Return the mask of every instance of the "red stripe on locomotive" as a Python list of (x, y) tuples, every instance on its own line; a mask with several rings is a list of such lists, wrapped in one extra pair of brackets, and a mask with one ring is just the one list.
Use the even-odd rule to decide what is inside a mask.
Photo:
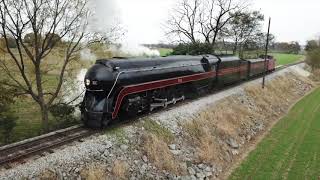
[(216, 76), (216, 71), (212, 71), (210, 72), (204, 73), (186, 76), (175, 78), (164, 80), (155, 81), (146, 83), (128, 86), (125, 86), (120, 92), (117, 98), (117, 99), (114, 112), (112, 113), (112, 117), (114, 120), (117, 116), (121, 106), (123, 99), (128, 95), (156, 89), (168, 87), (169, 86), (182, 84), (190, 82), (202, 80), (212, 78)]

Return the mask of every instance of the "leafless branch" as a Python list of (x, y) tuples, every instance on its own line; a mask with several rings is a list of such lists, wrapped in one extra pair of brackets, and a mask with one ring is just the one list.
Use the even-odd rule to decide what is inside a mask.
[[(11, 85), (22, 90), (27, 94), (30, 94), (33, 98), (40, 106), (44, 123), (47, 127), (48, 115), (48, 110), (59, 94), (64, 80), (65, 72), (70, 62), (74, 60), (75, 54), (91, 42), (95, 41), (96, 36), (92, 33), (88, 31), (88, 17), (91, 15), (87, 4), (89, 0), (22, 0), (18, 1), (8, 0), (0, 0), (0, 32), (6, 45), (6, 50), (1, 50), (6, 52), (10, 55), (9, 59), (17, 71), (19, 75), (11, 73), (12, 69), (8, 67), (4, 62), (0, 64), (1, 67), (12, 81)], [(43, 69), (43, 63), (48, 55), (52, 53), (62, 41), (66, 48), (63, 60), (59, 63), (60, 67), (58, 79), (58, 83), (53, 92), (49, 92), (44, 85), (46, 81), (44, 77), (46, 70)], [(31, 42), (25, 42), (24, 37), (28, 34), (32, 34)], [(15, 48), (10, 47), (10, 39), (14, 39)]]

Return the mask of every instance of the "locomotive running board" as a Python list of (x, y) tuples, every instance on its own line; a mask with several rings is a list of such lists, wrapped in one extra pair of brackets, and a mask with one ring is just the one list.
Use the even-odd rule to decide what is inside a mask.
[(164, 99), (154, 98), (154, 101), (167, 102), (168, 100), (169, 99)]
[(166, 108), (168, 105), (172, 104), (176, 104), (177, 102), (185, 100), (185, 96), (183, 96), (179, 98), (173, 98), (172, 101), (167, 101), (167, 99), (165, 99), (166, 101), (162, 103), (152, 103), (150, 106), (150, 111), (152, 111), (157, 108), (160, 107)]

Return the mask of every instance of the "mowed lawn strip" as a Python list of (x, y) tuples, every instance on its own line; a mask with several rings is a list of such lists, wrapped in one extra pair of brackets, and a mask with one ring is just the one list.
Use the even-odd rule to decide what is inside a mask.
[(276, 60), (277, 58), (277, 65), (284, 65), (294, 63), (300, 61), (298, 60), (303, 60), (304, 56), (303, 55), (293, 54), (276, 53), (272, 53), (271, 55), (275, 57)]
[(173, 49), (167, 48), (159, 48), (158, 51), (160, 52), (160, 56), (166, 56), (170, 55), (173, 51)]
[(252, 152), (251, 152), (247, 158), (232, 174), (229, 179), (287, 179), (319, 179), (320, 175), (320, 88), (319, 88), (304, 98), (293, 107), (287, 116), (280, 120), (262, 142), (258, 144), (257, 148)]

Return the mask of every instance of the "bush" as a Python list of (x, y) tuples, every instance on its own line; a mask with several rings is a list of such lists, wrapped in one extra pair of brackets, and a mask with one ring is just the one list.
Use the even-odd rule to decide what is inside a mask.
[(320, 68), (320, 47), (317, 48), (312, 50), (311, 50), (307, 52), (307, 59), (306, 59), (308, 64), (312, 67), (313, 70), (318, 69)]
[(7, 144), (11, 142), (11, 139), (14, 127), (16, 127), (17, 124), (16, 123), (17, 118), (8, 112), (0, 112), (0, 132), (2, 135), (2, 141), (0, 141), (0, 142), (4, 142), (2, 143)]
[(56, 128), (65, 128), (74, 125), (78, 123), (78, 121), (74, 116), (75, 111), (75, 107), (72, 106), (67, 104), (61, 103), (62, 104), (57, 104), (52, 106), (50, 109), (51, 114), (52, 114), (58, 123)]
[(214, 50), (211, 44), (203, 43), (190, 43), (188, 44), (180, 44), (176, 47), (173, 50), (172, 55), (193, 55), (210, 54), (214, 54)]
[(262, 58), (260, 57), (264, 58), (264, 55), (261, 54), (265, 54), (265, 52), (261, 50), (253, 50), (251, 51), (242, 51), (239, 55), (241, 58), (246, 59), (251, 59)]
[(30, 44), (34, 43), (35, 35), (34, 33), (29, 33), (25, 35), (24, 38), (24, 42)]
[(11, 142), (12, 133), (15, 126), (16, 126), (16, 122), (17, 118), (12, 115), (10, 111), (9, 113), (10, 106), (14, 101), (13, 91), (0, 85), (0, 133), (2, 138), (0, 140), (0, 145), (2, 141), (2, 143), (6, 144)]
[(312, 51), (318, 48), (319, 48), (319, 42), (316, 40), (311, 40), (307, 41), (307, 46), (306, 44), (305, 50), (309, 52), (310, 51)]
[[(48, 42), (49, 47), (51, 47), (51, 48), (55, 45), (60, 46), (62, 43), (61, 37), (57, 34), (49, 33), (51, 34), (44, 35), (40, 35), (39, 33), (38, 38), (41, 43), (44, 41), (44, 40), (47, 35), (47, 39), (51, 39), (52, 40)], [(35, 43), (35, 34), (33, 33), (28, 33), (30, 34), (26, 34), (24, 38), (24, 43), (29, 43), (27, 44), (31, 45)]]
[[(15, 39), (12, 37), (7, 37), (8, 45), (9, 48), (17, 48), (17, 45)], [(1, 48), (6, 49), (6, 44), (7, 46), (6, 40), (3, 38), (1, 38), (0, 42), (1, 40)]]

